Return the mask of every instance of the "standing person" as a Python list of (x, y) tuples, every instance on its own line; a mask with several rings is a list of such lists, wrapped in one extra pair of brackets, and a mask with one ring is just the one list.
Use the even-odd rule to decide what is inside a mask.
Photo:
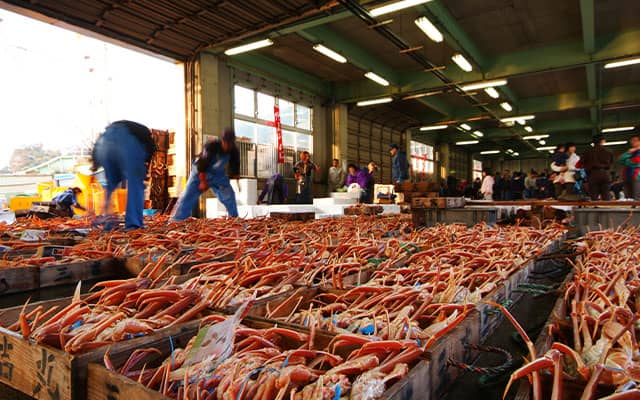
[(478, 177), (476, 177), (472, 184), (472, 194), (471, 198), (474, 199), (479, 199), (481, 195), (480, 189), (482, 185), (482, 180)]
[(525, 179), (524, 182), (525, 189), (524, 187), (523, 198), (528, 199), (533, 198), (537, 196), (537, 173), (532, 169)]
[(564, 182), (564, 195), (571, 195), (575, 194), (575, 189), (576, 179), (575, 174), (578, 169), (577, 165), (581, 158), (576, 154), (576, 145), (573, 143), (567, 143), (566, 148), (568, 157), (566, 163), (566, 168), (562, 175), (562, 179)]
[(320, 172), (320, 167), (313, 163), (310, 159), (310, 155), (308, 151), (302, 151), (300, 159), (293, 167), (294, 177), (297, 181), (297, 204), (313, 204), (313, 195), (312, 191), (313, 181), (312, 176), (313, 172)]
[(396, 144), (391, 144), (389, 150), (392, 157), (392, 179), (393, 183), (401, 183), (405, 181), (409, 180), (409, 165), (406, 154), (404, 151), (399, 150), (399, 146)]
[(206, 143), (201, 153), (192, 166), (190, 175), (185, 187), (185, 190), (180, 199), (173, 220), (180, 221), (189, 217), (201, 194), (211, 188), (220, 202), (225, 206), (229, 217), (238, 217), (238, 213), (235, 194), (225, 170), (225, 166), (229, 163), (229, 173), (230, 177), (239, 181), (240, 169), (240, 154), (236, 144), (235, 132), (230, 128), (226, 128), (220, 138), (215, 138)]
[(554, 196), (556, 199), (562, 197), (564, 193), (564, 172), (567, 171), (567, 166), (566, 166), (569, 156), (564, 145), (558, 145), (555, 150), (554, 154), (552, 156), (551, 170), (555, 172), (555, 176), (552, 181), (554, 188)]
[(586, 151), (582, 158), (583, 166), (587, 174), (589, 185), (589, 195), (592, 200), (598, 200), (598, 195), (603, 200), (610, 200), (610, 181), (611, 183), (610, 169), (613, 162), (613, 153), (604, 147), (605, 141), (604, 137), (600, 135), (594, 138), (593, 142), (594, 146)]
[(503, 171), (503, 175), (501, 180), (500, 180), (502, 192), (502, 196), (501, 200), (512, 200), (511, 185), (511, 174), (510, 170), (507, 169)]
[(518, 171), (514, 171), (512, 179), (510, 183), (511, 200), (521, 200), (525, 188), (524, 183), (523, 173)]
[(364, 195), (362, 203), (371, 204), (373, 203), (374, 190), (375, 184), (375, 177), (374, 175), (378, 168), (376, 163), (374, 161), (370, 161), (367, 167), (367, 181)]
[(77, 202), (77, 197), (82, 191), (79, 187), (74, 187), (68, 189), (54, 197), (52, 200), (56, 207), (56, 209), (62, 216), (73, 217), (74, 213), (72, 206), (83, 211), (87, 210)]
[(276, 173), (269, 178), (266, 182), (264, 187), (258, 199), (257, 203), (262, 205), (264, 201), (268, 204), (284, 204), (287, 202), (288, 194), (288, 187), (284, 179), (281, 175)]
[(110, 211), (110, 199), (117, 186), (123, 181), (127, 181), (127, 197), (125, 221), (125, 229), (129, 230), (143, 227), (144, 187), (144, 181), (147, 175), (149, 163), (156, 149), (150, 130), (144, 125), (131, 121), (122, 120), (114, 122), (107, 127), (105, 131), (97, 140), (94, 146), (92, 155), (93, 163), (92, 169), (94, 173), (101, 165), (104, 169), (107, 183), (104, 210), (107, 215)]
[(630, 140), (630, 144), (631, 148), (626, 152), (621, 155), (618, 161), (619, 164), (623, 165), (623, 178), (625, 185), (625, 194), (627, 198), (632, 198), (636, 201), (640, 201), (640, 135), (633, 135)]
[(340, 166), (340, 161), (337, 159), (332, 159), (332, 165), (328, 171), (328, 177), (329, 191), (334, 193), (338, 189), (344, 187), (345, 181), (345, 177), (346, 173)]
[(495, 181), (493, 177), (489, 171), (486, 170), (482, 172), (483, 179), (482, 184), (480, 190), (484, 200), (493, 200), (493, 190)]

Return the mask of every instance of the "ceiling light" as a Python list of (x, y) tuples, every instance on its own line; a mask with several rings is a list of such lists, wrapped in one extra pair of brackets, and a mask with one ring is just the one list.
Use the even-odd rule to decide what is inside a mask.
[(511, 154), (509, 153), (513, 153), (513, 150), (512, 149), (508, 149), (507, 148), (506, 153)]
[(467, 124), (461, 124), (460, 127), (465, 130), (468, 131), (469, 131), (473, 128)]
[(611, 133), (616, 132), (629, 131), (635, 129), (635, 127), (633, 126), (626, 126), (622, 127), (608, 128), (602, 130), (602, 133)]
[(478, 130), (475, 131), (471, 134), (474, 135), (478, 137), (482, 137), (484, 136), (483, 132), (482, 132)]
[(547, 143), (546, 142), (545, 140), (539, 140), (538, 143), (543, 146)]
[(448, 127), (448, 125), (436, 125), (432, 126), (425, 126), (420, 128), (420, 131), (430, 131), (447, 129)]
[(420, 17), (414, 21), (417, 26), (433, 41), (438, 43), (443, 41), (443, 36), (441, 32), (431, 23), (427, 17)]
[(479, 153), (482, 155), (489, 155), (494, 154), (498, 154), (501, 152), (498, 150), (489, 150), (487, 151), (483, 151)]
[(632, 58), (634, 59), (630, 59), (613, 62), (605, 64), (604, 68), (606, 69), (622, 67), (631, 65), (638, 64), (640, 63), (640, 58)]
[(552, 151), (556, 148), (553, 146), (547, 146), (545, 147), (537, 147), (536, 150), (541, 151), (546, 151), (550, 150)]
[(389, 86), (389, 82), (387, 80), (372, 72), (367, 72), (365, 75), (367, 78), (383, 86)]
[(505, 111), (510, 112), (513, 110), (512, 106), (507, 102), (502, 102), (500, 105)]
[(483, 89), (493, 87), (502, 86), (507, 84), (507, 80), (496, 80), (492, 81), (488, 81), (480, 82), (463, 86), (460, 88), (465, 91), (470, 91), (478, 89)]
[(609, 146), (624, 145), (629, 143), (626, 141), (613, 141), (609, 142), (605, 142), (604, 146)]
[(519, 153), (518, 152), (515, 152), (511, 155), (515, 157), (519, 156)]
[(432, 0), (403, 0), (395, 2), (370, 10), (369, 12), (371, 16), (375, 17), (386, 14), (391, 13), (407, 8), (426, 3)]
[(451, 59), (464, 71), (469, 72), (471, 72), (473, 69), (472, 65), (466, 59), (462, 54), (456, 53), (458, 54), (453, 55)]
[(477, 144), (480, 142), (476, 140), (471, 140), (469, 141), (462, 141), (454, 143), (457, 145), (468, 145)]
[(262, 40), (250, 43), (236, 47), (228, 49), (224, 53), (229, 56), (247, 52), (258, 49), (266, 47), (273, 45), (273, 41), (269, 39)]
[(499, 92), (494, 88), (492, 87), (488, 87), (490, 88), (486, 88), (485, 91), (489, 96), (495, 99), (499, 98), (500, 96)]
[(519, 121), (523, 121), (530, 120), (535, 118), (535, 115), (525, 115), (523, 116), (519, 116), (504, 118), (500, 119), (501, 122), (505, 123)]
[(372, 105), (388, 103), (393, 101), (393, 97), (384, 97), (384, 98), (362, 101), (356, 103), (357, 106), (368, 106)]
[(524, 127), (525, 131), (526, 131), (530, 133), (533, 132), (533, 128), (529, 126), (526, 126)]
[(313, 49), (322, 54), (330, 58), (339, 63), (346, 63), (347, 59), (343, 56), (332, 50), (321, 44), (316, 44), (318, 45), (313, 46)]
[(538, 140), (547, 138), (550, 136), (547, 134), (543, 134), (541, 135), (535, 135), (527, 136), (523, 137), (523, 140)]

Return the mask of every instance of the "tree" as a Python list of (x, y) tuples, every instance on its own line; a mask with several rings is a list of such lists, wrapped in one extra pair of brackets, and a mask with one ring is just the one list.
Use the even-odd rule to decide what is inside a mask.
[(56, 150), (45, 150), (42, 144), (30, 144), (32, 145), (27, 145), (14, 149), (9, 162), (9, 170), (13, 173), (19, 172), (32, 167), (36, 166), (60, 155), (60, 151)]

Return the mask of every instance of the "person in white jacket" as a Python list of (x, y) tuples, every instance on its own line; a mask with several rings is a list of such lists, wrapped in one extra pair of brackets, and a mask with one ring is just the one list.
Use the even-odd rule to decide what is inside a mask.
[(560, 198), (569, 195), (574, 194), (575, 181), (575, 174), (578, 169), (576, 166), (580, 160), (580, 158), (576, 153), (576, 145), (572, 143), (568, 143), (566, 146), (566, 150), (568, 154), (568, 158), (566, 162), (566, 166), (558, 166), (554, 163), (551, 164), (551, 169), (557, 173), (554, 183), (556, 190), (556, 198)]
[(483, 178), (481, 188), (480, 190), (483, 196), (483, 200), (493, 200), (493, 189), (495, 181), (491, 173), (485, 170), (482, 173)]

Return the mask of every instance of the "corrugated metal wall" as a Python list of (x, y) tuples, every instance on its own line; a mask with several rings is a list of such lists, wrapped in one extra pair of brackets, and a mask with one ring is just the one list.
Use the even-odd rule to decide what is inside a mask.
[(471, 176), (471, 164), (470, 160), (471, 158), (468, 152), (462, 149), (456, 148), (454, 146), (450, 146), (449, 155), (449, 171), (447, 171), (447, 176), (452, 170), (456, 171), (455, 175), (458, 179), (462, 179), (469, 180)]
[(391, 182), (391, 158), (389, 154), (389, 145), (396, 142), (400, 147), (404, 149), (404, 140), (405, 136), (402, 131), (393, 129), (371, 121), (350, 115), (348, 122), (348, 142), (347, 157), (349, 163), (355, 163), (359, 166), (365, 166), (368, 162), (373, 161), (377, 163), (380, 168), (376, 177), (376, 182), (387, 183)]

